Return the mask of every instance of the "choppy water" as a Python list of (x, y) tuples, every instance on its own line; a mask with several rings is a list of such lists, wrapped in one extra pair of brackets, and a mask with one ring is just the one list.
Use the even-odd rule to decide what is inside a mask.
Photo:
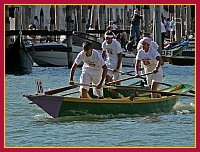
[[(25, 94), (36, 93), (35, 79), (41, 79), (44, 81), (45, 89), (48, 90), (49, 88), (53, 89), (69, 85), (68, 84), (69, 76), (69, 69), (63, 67), (59, 68), (50, 68), (34, 67), (32, 74), (19, 76), (10, 75), (6, 75), (5, 79), (6, 81), (6, 105), (5, 109), (6, 113), (5, 128), (6, 128), (5, 143), (8, 147), (19, 146), (25, 147), (30, 146), (53, 146), (66, 147), (79, 146), (83, 147), (88, 146), (110, 146), (131, 147), (166, 146), (170, 147), (185, 146), (195, 146), (195, 99), (190, 97), (183, 97), (179, 100), (171, 113), (165, 114), (153, 114), (144, 116), (134, 115), (92, 115), (55, 118), (51, 117), (35, 105), (28, 103), (31, 102), (22, 96)], [(163, 68), (165, 77), (164, 82), (173, 84), (184, 83), (192, 84), (194, 87), (194, 79), (195, 71), (193, 66), (177, 66), (165, 64)], [(75, 81), (78, 82), (81, 71), (79, 67), (75, 74)], [(122, 69), (124, 71), (128, 71), (132, 69), (127, 67)], [(132, 81), (122, 83), (126, 85)]]

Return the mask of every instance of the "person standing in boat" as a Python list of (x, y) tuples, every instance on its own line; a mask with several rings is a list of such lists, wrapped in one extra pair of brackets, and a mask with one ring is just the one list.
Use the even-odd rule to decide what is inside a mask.
[(88, 42), (83, 42), (83, 49), (77, 56), (73, 64), (70, 73), (69, 85), (74, 85), (74, 83), (73, 79), (75, 71), (77, 67), (80, 63), (82, 60), (84, 63), (82, 69), (82, 73), (80, 77), (80, 83), (83, 84), (87, 84), (88, 86), (80, 86), (80, 90), (81, 94), (80, 97), (83, 98), (88, 98), (87, 94), (89, 89), (89, 86), (92, 83), (97, 86), (93, 88), (93, 94), (99, 98), (103, 98), (103, 90), (102, 86), (106, 77), (107, 73), (107, 67), (104, 60), (99, 52), (93, 49), (92, 43)]
[(102, 56), (105, 60), (106, 58), (106, 64), (108, 68), (113, 69), (108, 71), (106, 78), (106, 83), (111, 82), (113, 77), (113, 80), (119, 80), (121, 77), (121, 73), (117, 72), (122, 70), (122, 50), (121, 45), (116, 39), (112, 39), (114, 38), (113, 32), (111, 31), (106, 31), (105, 36), (105, 40), (102, 44), (102, 51), (103, 49)]
[[(161, 63), (162, 63), (161, 56), (157, 50), (153, 47), (151, 45), (151, 39), (147, 37), (143, 37), (143, 38), (141, 41), (142, 47), (138, 52), (136, 56), (135, 71), (135, 75), (138, 79), (140, 76), (139, 71), (141, 62), (144, 68), (145, 73), (153, 72), (153, 74), (147, 75), (147, 81), (152, 91), (153, 90), (157, 90), (157, 88), (159, 84), (159, 82), (162, 82), (163, 73)], [(152, 93), (152, 98), (159, 98), (160, 96), (160, 94), (156, 93)]]

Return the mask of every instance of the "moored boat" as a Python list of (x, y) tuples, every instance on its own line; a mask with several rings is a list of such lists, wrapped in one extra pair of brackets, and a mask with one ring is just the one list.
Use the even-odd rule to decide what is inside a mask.
[(166, 62), (167, 60), (170, 64), (174, 65), (187, 66), (191, 66), (195, 65), (195, 57), (187, 56), (174, 56), (170, 57), (164, 57), (166, 58)]
[[(64, 66), (68, 66), (68, 59), (67, 44), (66, 44), (59, 42), (42, 42), (44, 43), (30, 44), (26, 45), (26, 47), (29, 51), (35, 63), (39, 65), (40, 66), (45, 67)], [(72, 48), (73, 60), (75, 59), (77, 55), (82, 49), (82, 47), (73, 45)]]
[[(59, 42), (41, 42), (43, 43), (30, 44), (26, 45), (26, 47), (29, 51), (33, 59), (36, 64), (42, 67), (55, 67), (68, 66), (68, 59), (67, 44)], [(135, 63), (135, 54), (127, 53), (128, 52), (123, 52), (122, 55), (122, 65), (125, 66), (132, 67)], [(74, 61), (78, 53), (82, 51), (82, 47), (80, 46), (72, 45), (72, 47), (73, 61)], [(99, 51), (100, 54), (101, 52), (101, 50), (97, 50)]]
[(6, 48), (5, 55), (5, 70), (6, 74), (15, 74), (17, 75), (28, 74), (32, 72), (33, 61), (31, 56), (29, 52), (25, 47), (24, 43), (20, 34), (19, 34), (16, 39), (14, 43), (9, 45), (9, 46), (10, 47)]
[[(166, 93), (160, 98), (151, 98), (149, 93), (144, 94), (140, 94), (139, 96), (131, 98), (130, 94), (122, 98), (117, 99), (113, 99), (109, 97), (102, 99), (80, 98), (63, 96), (55, 95), (46, 95), (48, 94), (40, 95), (25, 95), (26, 97), (41, 108), (51, 116), (55, 118), (65, 116), (91, 114), (99, 114), (97, 115), (106, 114), (144, 114), (165, 112), (170, 112), (176, 103), (177, 99), (187, 92), (192, 89), (192, 86), (187, 84), (181, 84), (173, 86), (163, 89), (161, 93)], [(127, 89), (130, 90), (132, 89)]]
[(184, 66), (187, 65), (192, 66), (190, 65), (195, 65), (195, 41), (184, 41), (184, 42), (178, 45), (176, 45), (176, 47), (172, 49), (170, 49), (162, 50), (162, 57), (165, 62), (169, 62), (171, 64), (176, 65), (180, 65)]

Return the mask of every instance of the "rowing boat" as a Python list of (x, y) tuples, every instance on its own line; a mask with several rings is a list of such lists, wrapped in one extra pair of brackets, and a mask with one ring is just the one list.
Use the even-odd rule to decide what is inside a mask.
[[(150, 98), (150, 93), (145, 93), (133, 98), (133, 101), (130, 97), (131, 95), (121, 98), (117, 99), (113, 99), (109, 97), (104, 98), (104, 99), (82, 98), (73, 97), (56, 95), (46, 95), (48, 94), (40, 95), (36, 94), (32, 95), (24, 95), (33, 103), (37, 105), (51, 116), (55, 118), (65, 116), (81, 115), (90, 114), (104, 115), (109, 114), (138, 114), (142, 115), (152, 113), (158, 113), (162, 112), (166, 113), (171, 111), (176, 103), (177, 99), (181, 97), (180, 95), (175, 95), (171, 94), (169, 95), (165, 95), (160, 98)], [(176, 85), (162, 89), (162, 92), (168, 93), (172, 93), (176, 94), (180, 93), (184, 94), (191, 90), (193, 86), (186, 84), (180, 84)]]

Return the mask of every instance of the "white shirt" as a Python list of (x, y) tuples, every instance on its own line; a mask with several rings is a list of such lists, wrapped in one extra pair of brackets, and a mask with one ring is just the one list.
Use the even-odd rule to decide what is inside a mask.
[[(139, 50), (136, 56), (136, 60), (141, 60), (141, 61), (143, 65), (146, 70), (146, 71), (151, 72), (154, 70), (157, 65), (158, 60), (157, 62), (156, 57), (158, 56), (162, 56), (159, 53), (154, 47), (150, 46), (148, 52), (146, 52), (142, 49)], [(158, 71), (161, 71), (161, 69), (160, 67)]]
[(102, 68), (103, 65), (105, 65), (105, 62), (102, 57), (100, 53), (97, 51), (93, 49), (92, 54), (91, 56), (87, 57), (84, 52), (85, 51), (81, 51), (77, 56), (74, 62), (78, 65), (79, 65), (82, 60), (84, 63), (83, 67), (82, 68), (82, 72), (86, 72), (90, 74), (95, 73), (93, 72), (98, 73), (102, 73), (103, 69)]
[(106, 41), (106, 40), (102, 43), (102, 47), (103, 51), (106, 51), (106, 63), (107, 67), (112, 68), (116, 68), (118, 63), (118, 54), (122, 52), (121, 45), (117, 40), (113, 39), (111, 44), (108, 44)]
[(115, 24), (112, 24), (112, 30), (117, 30), (118, 28), (119, 27)]
[(161, 22), (161, 33), (165, 33), (166, 31), (164, 24)]
[(170, 27), (172, 27), (171, 31), (175, 31), (175, 24), (173, 20), (170, 22)]

